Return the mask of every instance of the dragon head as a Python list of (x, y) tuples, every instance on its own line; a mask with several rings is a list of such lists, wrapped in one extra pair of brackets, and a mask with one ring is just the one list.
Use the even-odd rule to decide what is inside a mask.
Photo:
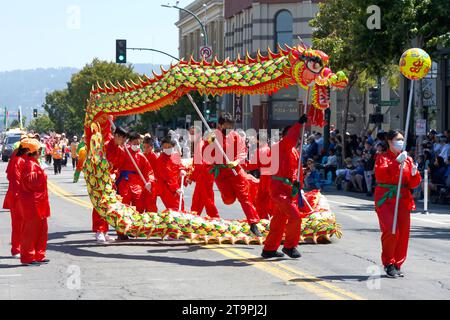
[[(299, 86), (306, 90), (311, 87), (312, 92), (311, 103), (314, 108), (322, 111), (330, 107), (330, 88), (344, 89), (349, 82), (344, 72), (340, 71), (334, 74), (328, 66), (329, 56), (322, 51), (313, 49), (303, 44), (292, 50), (289, 58), (291, 67), (290, 72), (292, 77)], [(316, 116), (311, 122), (315, 125), (324, 125), (323, 117)]]

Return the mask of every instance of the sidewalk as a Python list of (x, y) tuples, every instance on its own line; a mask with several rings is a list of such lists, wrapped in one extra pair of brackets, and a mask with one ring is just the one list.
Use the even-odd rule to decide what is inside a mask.
[[(337, 190), (336, 185), (328, 185), (323, 188), (322, 194), (327, 195), (333, 195), (337, 196), (342, 195), (368, 201), (373, 201), (375, 197), (369, 197), (364, 193), (350, 192), (342, 190)], [(450, 215), (450, 205), (446, 205), (432, 204), (429, 200), (428, 205), (428, 212), (435, 214), (446, 214)], [(414, 213), (423, 213), (424, 208), (424, 204), (423, 200), (416, 200), (416, 210), (412, 211)]]

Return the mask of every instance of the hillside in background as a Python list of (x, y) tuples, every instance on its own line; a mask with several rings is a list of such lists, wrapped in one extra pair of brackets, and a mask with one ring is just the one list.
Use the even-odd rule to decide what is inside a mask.
[[(40, 113), (45, 112), (41, 107), (44, 101), (46, 93), (56, 90), (60, 90), (65, 88), (70, 79), (73, 74), (79, 71), (79, 69), (66, 67), (68, 68), (41, 68), (30, 70), (19, 70), (0, 72), (0, 113), (3, 114), (4, 107), (7, 107), (13, 115), (10, 119), (12, 121), (17, 113), (18, 107), (22, 105), (22, 111), (28, 122), (32, 117), (32, 110), (37, 107)], [(150, 77), (153, 69), (160, 74), (160, 65), (144, 64), (134, 64), (134, 70), (139, 73), (146, 74)]]

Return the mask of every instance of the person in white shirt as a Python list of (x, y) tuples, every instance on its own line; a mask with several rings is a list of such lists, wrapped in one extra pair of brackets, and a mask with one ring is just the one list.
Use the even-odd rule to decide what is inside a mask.
[(450, 140), (444, 136), (440, 138), (440, 142), (442, 146), (441, 151), (438, 155), (444, 159), (448, 159), (448, 158), (450, 155)]

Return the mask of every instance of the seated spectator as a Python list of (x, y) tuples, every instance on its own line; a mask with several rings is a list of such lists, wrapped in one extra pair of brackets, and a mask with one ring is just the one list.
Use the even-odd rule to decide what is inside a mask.
[(442, 146), (441, 151), (438, 155), (444, 159), (447, 159), (450, 155), (450, 138), (449, 140), (446, 136), (442, 136), (439, 141)]
[(348, 191), (350, 188), (350, 183), (351, 177), (350, 172), (355, 169), (355, 168), (352, 163), (352, 159), (350, 158), (346, 158), (344, 162), (345, 162), (345, 168), (336, 170), (336, 185), (338, 190), (341, 190), (344, 185), (344, 189)]
[(320, 190), (321, 188), (321, 180), (322, 180), (320, 172), (316, 169), (314, 160), (312, 159), (308, 159), (307, 163), (307, 167), (305, 170), (305, 176), (304, 181), (306, 190), (312, 190), (316, 189)]
[(431, 175), (430, 189), (433, 191), (437, 191), (439, 186), (445, 186), (446, 182), (445, 179), (445, 175), (447, 171), (447, 166), (444, 161), (443, 157), (438, 156), (435, 162), (431, 165), (430, 166), (430, 177)]
[[(367, 196), (372, 196), (372, 188), (374, 179), (373, 178), (374, 174), (375, 158), (375, 151), (372, 149), (368, 149), (366, 148), (363, 155), (364, 165), (364, 177), (367, 189)], [(367, 144), (369, 142), (366, 142), (366, 146)]]
[(350, 179), (353, 189), (357, 192), (364, 192), (364, 161), (361, 159), (358, 163), (356, 168), (350, 172)]
[(337, 159), (336, 153), (334, 149), (330, 149), (329, 152), (329, 156), (327, 157), (327, 161), (324, 166), (324, 174), (326, 178), (328, 176), (328, 172), (331, 172), (333, 181), (336, 179), (336, 172), (338, 164)]
[(304, 156), (304, 159), (312, 159), (315, 161), (317, 161), (319, 157), (319, 147), (315, 140), (315, 136), (311, 136), (307, 138), (307, 143)]

